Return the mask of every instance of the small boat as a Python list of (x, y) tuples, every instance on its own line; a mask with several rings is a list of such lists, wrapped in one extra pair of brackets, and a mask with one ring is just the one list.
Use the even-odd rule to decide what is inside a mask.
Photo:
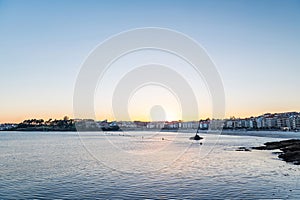
[(203, 139), (203, 137), (201, 137), (197, 134), (200, 132), (200, 120), (199, 123), (197, 130), (196, 135), (192, 137), (190, 137), (190, 140), (196, 140), (197, 141)]
[(200, 140), (204, 138), (202, 137), (200, 137), (196, 132), (196, 135), (192, 137), (190, 137), (190, 140)]

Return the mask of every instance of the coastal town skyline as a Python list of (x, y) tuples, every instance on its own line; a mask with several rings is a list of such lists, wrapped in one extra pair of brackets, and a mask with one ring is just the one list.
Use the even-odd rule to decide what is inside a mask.
[[(73, 117), (72, 113), (68, 114), (65, 114), (61, 113), (56, 115), (48, 114), (41, 114), (33, 115), (25, 114), (26, 117), (21, 117), (9, 118), (5, 118), (5, 116), (1, 116), (0, 124), (7, 123), (18, 123), (24, 120), (29, 119), (60, 119), (66, 116), (73, 118)], [(277, 111), (268, 111), (249, 114), (248, 112), (243, 114), (239, 113), (234, 113), (226, 114), (226, 115), (223, 119), (228, 119), (232, 117), (237, 118), (249, 118), (251, 117), (263, 115), (267, 113), (282, 113), (293, 112), (297, 112), (297, 110), (293, 110), (293, 109), (287, 111), (285, 110), (278, 109)], [(202, 116), (201, 117), (201, 114), (199, 119), (190, 119), (186, 120), (178, 118), (166, 119), (161, 121), (176, 121), (180, 120), (185, 121), (195, 121), (203, 119), (212, 118), (210, 115)], [(151, 120), (151, 117), (147, 118), (134, 118), (130, 120), (118, 120), (121, 121), (159, 121), (157, 120)], [(113, 121), (117, 120), (112, 117), (99, 116), (94, 119), (97, 120), (106, 119), (110, 121)]]
[(233, 115), (233, 116), (222, 118), (217, 118), (203, 117), (198, 119), (186, 120), (181, 119), (171, 120), (166, 120), (168, 119), (162, 120), (149, 120), (138, 119), (124, 120), (120, 120), (104, 118), (99, 119), (99, 118), (95, 119), (85, 118), (70, 118), (69, 116), (65, 115), (63, 117), (57, 118), (36, 118), (34, 117), (25, 119), (21, 121), (17, 122), (0, 122), (0, 124), (4, 124), (6, 123), (10, 124), (17, 123), (21, 123), (25, 121), (31, 120), (35, 121), (36, 120), (40, 121), (42, 120), (43, 122), (57, 120), (92, 120), (101, 122), (103, 121), (122, 122), (127, 122), (125, 121), (132, 122), (183, 122), (192, 121), (197, 122), (201, 121), (220, 120), (225, 120), (223, 121), (230, 120), (238, 120), (251, 119), (264, 117), (269, 118), (279, 118), (283, 116), (287, 118), (291, 116), (295, 117), (300, 118), (300, 111), (289, 111), (285, 112), (274, 112), (276, 113), (268, 112), (257, 115), (254, 115), (242, 117)]
[[(47, 126), (63, 122), (70, 122), (73, 127), (77, 121), (80, 125), (80, 123), (95, 124), (100, 127), (106, 125), (110, 124), (117, 125), (121, 128), (133, 128), (144, 127), (150, 129), (163, 129), (161, 128), (170, 129), (195, 129), (199, 128), (205, 130), (209, 128), (212, 122), (222, 120), (223, 125), (222, 126), (223, 129), (237, 129), (260, 130), (300, 130), (300, 112), (294, 112), (270, 113), (266, 113), (256, 116), (249, 116), (244, 118), (233, 116), (229, 118), (219, 119), (202, 118), (202, 119), (186, 121), (182, 120), (175, 120), (169, 121), (165, 120), (161, 121), (141, 120), (119, 121), (113, 120), (110, 122), (106, 119), (72, 119), (65, 115), (62, 119), (49, 118), (48, 120), (44, 119), (38, 119), (34, 118), (23, 120), (22, 122), (14, 123), (0, 123), (0, 130), (8, 130), (24, 124), (35, 126)], [(76, 130), (74, 126), (71, 130)]]

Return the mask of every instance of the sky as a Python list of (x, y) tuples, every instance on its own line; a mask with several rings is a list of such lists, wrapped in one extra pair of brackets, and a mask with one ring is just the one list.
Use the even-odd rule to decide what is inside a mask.
[[(300, 1), (257, 0), (249, 1), (240, 0), (234, 1), (189, 1), (185, 0), (143, 1), (65, 1), (30, 1), (0, 0), (0, 90), (1, 94), (0, 103), (0, 123), (9, 122), (18, 122), (30, 118), (61, 118), (66, 115), (73, 117), (73, 98), (74, 86), (82, 64), (92, 50), (99, 44), (111, 36), (130, 29), (145, 27), (159, 27), (171, 29), (181, 32), (191, 37), (203, 46), (215, 64), (222, 78), (226, 100), (226, 117), (232, 116), (241, 117), (254, 116), (269, 112), (300, 111), (299, 75), (300, 71)], [(146, 119), (145, 115), (138, 115), (145, 111), (137, 110), (131, 115), (138, 119)], [(100, 110), (97, 118), (111, 118), (110, 114)], [(135, 101), (145, 94), (143, 92), (136, 95)], [(167, 119), (178, 118), (178, 114)], [(132, 101), (129, 108), (134, 109)], [(210, 114), (202, 114), (203, 118)]]

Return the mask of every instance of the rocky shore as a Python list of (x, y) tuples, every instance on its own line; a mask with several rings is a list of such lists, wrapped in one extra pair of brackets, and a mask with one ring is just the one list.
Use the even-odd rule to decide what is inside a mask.
[(279, 152), (278, 157), (287, 162), (288, 162), (292, 163), (296, 165), (300, 165), (300, 140), (298, 139), (289, 139), (291, 140), (286, 140), (275, 142), (268, 142), (263, 145), (265, 146), (253, 147), (250, 149), (263, 150), (274, 150), (278, 149), (282, 151), (282, 153), (280, 153)]

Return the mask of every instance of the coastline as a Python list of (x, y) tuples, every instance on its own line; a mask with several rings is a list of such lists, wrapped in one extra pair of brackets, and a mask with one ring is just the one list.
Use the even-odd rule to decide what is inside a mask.
[(278, 158), (282, 159), (282, 160), (295, 165), (300, 165), (300, 140), (298, 139), (289, 139), (291, 140), (287, 140), (272, 142), (268, 142), (264, 143), (264, 146), (253, 147), (250, 149), (261, 150), (278, 150), (282, 151), (278, 154)]

